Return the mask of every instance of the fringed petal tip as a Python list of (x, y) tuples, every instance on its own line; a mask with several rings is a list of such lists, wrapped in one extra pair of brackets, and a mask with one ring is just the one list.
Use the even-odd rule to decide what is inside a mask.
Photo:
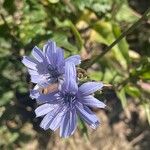
[(38, 69), (36, 68), (38, 64), (38, 62), (34, 59), (32, 58), (27, 56), (23, 56), (23, 57), (21, 61), (25, 66), (31, 69), (36, 70)]
[(54, 108), (52, 104), (50, 104), (46, 103), (36, 108), (35, 111), (36, 117), (38, 117), (43, 116), (47, 114), (53, 110), (54, 110)]
[(100, 121), (98, 121), (90, 125), (91, 128), (95, 130), (96, 130), (99, 125), (100, 125)]
[(47, 44), (56, 44), (56, 42), (51, 39), (47, 41)]
[(33, 56), (38, 62), (43, 63), (45, 62), (45, 58), (43, 53), (41, 49), (39, 49), (36, 45), (32, 50), (32, 54)]
[(22, 56), (21, 59), (21, 61), (24, 65), (24, 59), (28, 56)]
[(39, 97), (40, 95), (39, 90), (39, 86), (38, 85), (34, 85), (36, 86), (32, 89), (30, 89), (30, 97), (31, 99), (35, 99)]

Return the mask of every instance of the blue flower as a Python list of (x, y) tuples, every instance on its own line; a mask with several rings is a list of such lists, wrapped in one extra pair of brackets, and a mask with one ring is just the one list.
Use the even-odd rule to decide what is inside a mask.
[(102, 102), (92, 96), (92, 95), (95, 91), (100, 90), (102, 89), (103, 85), (102, 83), (93, 82), (89, 82), (85, 83), (78, 87), (76, 80), (76, 69), (74, 64), (70, 63), (66, 63), (65, 68), (65, 78), (64, 82), (60, 91), (53, 95), (53, 97), (49, 97), (49, 95), (45, 95), (41, 94), (40, 95), (37, 99), (41, 101), (45, 101), (46, 103), (38, 107), (35, 111), (37, 117), (44, 116), (44, 117), (40, 125), (44, 130), (50, 129), (54, 131), (59, 128), (60, 128), (60, 136), (63, 137), (67, 137), (73, 134), (77, 126), (77, 118), (79, 117), (87, 123), (91, 128), (95, 129), (100, 123), (99, 119), (97, 117), (91, 110), (89, 107), (104, 108), (105, 108), (106, 105)]
[(35, 83), (36, 85), (32, 91), (31, 92), (31, 96), (32, 98), (36, 98), (37, 90), (42, 87), (42, 88), (54, 83), (62, 83), (64, 78), (65, 67), (65, 63), (67, 62), (71, 63), (70, 62), (76, 65), (80, 64), (81, 60), (79, 55), (75, 55), (70, 57), (66, 59), (64, 59), (64, 50), (56, 46), (56, 43), (52, 41), (48, 41), (44, 46), (42, 51), (37, 47), (35, 46), (32, 51), (32, 55), (33, 57), (24, 56), (22, 62), (28, 69), (28, 71), (31, 76), (31, 82)]

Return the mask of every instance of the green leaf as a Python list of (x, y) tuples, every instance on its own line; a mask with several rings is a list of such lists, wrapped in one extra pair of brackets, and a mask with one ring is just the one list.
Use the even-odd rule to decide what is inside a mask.
[(91, 80), (100, 81), (102, 77), (103, 73), (102, 75), (102, 72), (98, 71), (93, 71), (89, 73), (89, 76)]
[(72, 2), (79, 10), (83, 11), (85, 8), (87, 6), (91, 4), (93, 0), (73, 0)]
[(47, 0), (51, 3), (58, 3), (60, 1), (58, 0)]
[(75, 26), (71, 21), (70, 23), (70, 27), (72, 30), (75, 36), (78, 49), (81, 50), (83, 46), (82, 36), (81, 38), (80, 34)]
[[(42, 35), (46, 34), (45, 29), (45, 28), (47, 24), (47, 14), (44, 9), (44, 7), (35, 1), (26, 1), (25, 4), (26, 7), (23, 9), (23, 13), (24, 13), (20, 23), (18, 27), (19, 28), (18, 33), (21, 40), (24, 44), (30, 43), (37, 34), (39, 39), (40, 34), (41, 35)], [(31, 4), (33, 7), (31, 10), (30, 6)], [(29, 6), (28, 3), (30, 4)]]
[(123, 107), (124, 109), (127, 105), (127, 99), (125, 93), (125, 89), (123, 87), (120, 91), (116, 91), (117, 96), (121, 101)]
[(148, 57), (144, 58), (144, 56), (140, 61), (139, 66), (135, 67), (137, 68), (132, 69), (131, 73), (131, 77), (134, 78), (138, 78), (148, 80), (150, 80), (150, 68), (149, 70), (150, 66), (150, 58)]
[[(93, 26), (93, 28), (95, 31), (91, 33), (91, 39), (89, 40), (93, 41), (108, 45), (109, 45), (116, 40), (117, 37), (120, 36), (121, 32), (120, 27), (116, 24), (106, 21), (97, 21)], [(123, 39), (117, 44), (113, 47), (111, 53), (112, 51), (113, 56), (123, 68), (123, 69), (127, 70), (127, 67), (130, 62), (128, 49), (128, 45), (125, 39)]]
[(55, 33), (52, 39), (58, 44), (58, 46), (65, 48), (67, 50), (72, 51), (70, 52), (75, 52), (79, 50), (72, 44), (68, 41), (68, 37), (64, 34), (66, 33)]
[(150, 126), (150, 103), (145, 103), (143, 104), (147, 118), (149, 124)]
[(12, 143), (16, 141), (19, 137), (19, 133), (13, 133), (10, 137), (9, 139), (9, 143)]
[(122, 21), (131, 22), (131, 23), (136, 21), (138, 18), (133, 11), (128, 5), (127, 3), (123, 3), (123, 4), (119, 9), (119, 11), (117, 11), (116, 18), (117, 20), (121, 22)]
[(111, 7), (108, 3), (104, 3), (102, 4), (98, 2), (96, 4), (95, 2), (92, 6), (92, 8), (95, 12), (100, 13), (101, 12), (102, 13), (106, 13), (109, 9), (110, 11)]
[(140, 90), (136, 87), (131, 85), (129, 85), (125, 87), (125, 89), (126, 93), (133, 97), (139, 97), (141, 94)]
[(80, 34), (74, 24), (69, 20), (65, 20), (64, 22), (60, 22), (57, 18), (53, 19), (55, 20), (55, 22), (59, 28), (66, 28), (67, 27), (68, 28), (69, 27), (72, 31), (74, 35), (76, 40), (76, 44), (78, 48), (78, 50), (81, 50), (83, 46), (82, 36), (81, 38)]
[(19, 133), (15, 132), (11, 132), (6, 126), (1, 126), (0, 131), (0, 139), (1, 137), (0, 146), (7, 144), (5, 145), (10, 146), (10, 144), (14, 143), (19, 137)]
[(140, 77), (142, 78), (140, 79), (150, 80), (150, 69), (149, 71), (142, 73)]
[[(128, 64), (130, 63), (129, 52), (129, 46), (125, 38), (121, 40), (118, 44), (118, 46), (119, 50)], [(120, 27), (116, 24), (112, 24), (112, 27), (115, 38), (117, 38), (121, 35), (121, 31)]]
[(6, 91), (5, 94), (4, 92), (0, 98), (0, 106), (1, 106), (5, 105), (11, 101), (14, 96), (14, 95), (13, 91)]

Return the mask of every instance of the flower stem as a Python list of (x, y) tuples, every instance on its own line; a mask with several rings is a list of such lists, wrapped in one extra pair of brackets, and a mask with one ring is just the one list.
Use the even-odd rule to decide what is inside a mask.
[(105, 51), (98, 55), (92, 58), (92, 60), (87, 64), (86, 65), (84, 68), (87, 69), (88, 68), (96, 62), (108, 52), (118, 43), (126, 36), (134, 30), (143, 20), (147, 19), (149, 11), (150, 11), (150, 7), (149, 7), (142, 16), (139, 20), (138, 20), (130, 27), (119, 36), (112, 44), (107, 47)]

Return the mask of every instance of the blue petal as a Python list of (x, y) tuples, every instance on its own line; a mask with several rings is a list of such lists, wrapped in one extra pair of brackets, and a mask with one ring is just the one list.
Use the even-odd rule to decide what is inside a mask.
[(38, 65), (38, 61), (35, 60), (27, 56), (23, 56), (22, 62), (25, 66), (34, 70), (37, 70), (36, 66)]
[(39, 90), (39, 86), (37, 85), (32, 89), (34, 90), (30, 90), (30, 96), (32, 99), (36, 98), (40, 96)]
[(36, 71), (34, 70), (28, 69), (30, 76), (31, 82), (36, 83), (40, 86), (42, 87), (46, 87), (53, 83), (54, 83), (58, 80), (55, 78), (50, 78), (49, 80), (48, 76), (50, 75), (44, 74), (40, 74)]
[(81, 59), (80, 55), (76, 55), (69, 57), (65, 59), (66, 62), (73, 63), (75, 65), (79, 65), (81, 63)]
[(36, 46), (35, 46), (32, 51), (32, 54), (37, 61), (41, 62), (45, 62), (45, 58), (42, 51)]
[(76, 106), (77, 112), (78, 114), (81, 118), (82, 119), (88, 124), (91, 128), (96, 129), (96, 127), (100, 124), (99, 120), (95, 114), (86, 106), (81, 104), (82, 103), (77, 103)]
[(73, 134), (76, 128), (77, 124), (77, 117), (76, 110), (74, 109), (69, 111), (65, 114), (65, 115), (63, 119), (62, 123), (60, 127), (60, 135), (61, 137), (65, 137), (65, 138)]
[(54, 56), (56, 52), (56, 43), (52, 41), (48, 41), (44, 46), (43, 49), (44, 54), (45, 52), (45, 56), (47, 59), (48, 63), (53, 65), (54, 63), (54, 58), (55, 60)]
[(52, 41), (48, 41), (46, 45), (44, 45), (44, 50), (43, 50), (47, 59), (48, 63), (54, 66), (54, 67), (57, 66), (61, 65), (61, 63), (64, 63), (64, 57), (63, 50), (60, 48), (56, 47), (56, 43)]
[(24, 56), (22, 62), (27, 68), (28, 66), (28, 69), (36, 71), (40, 74), (46, 74), (48, 71), (46, 67), (45, 66), (46, 64), (45, 63), (41, 63), (36, 60), (33, 58), (27, 57), (29, 56)]
[(79, 99), (79, 100), (81, 103), (91, 107), (101, 108), (105, 108), (106, 106), (104, 103), (95, 98), (91, 95), (87, 96), (85, 96)]
[(44, 95), (46, 94), (40, 94), (36, 99), (38, 103), (45, 103), (46, 102), (56, 104), (58, 103), (57, 98), (54, 96), (56, 92), (52, 93), (51, 93)]
[(47, 130), (49, 127), (53, 118), (57, 115), (59, 110), (60, 110), (60, 109), (59, 105), (58, 107), (49, 112), (43, 119), (40, 125), (40, 127), (44, 129), (45, 130)]
[(58, 108), (58, 105), (51, 104), (45, 103), (47, 104), (44, 104), (35, 109), (36, 117), (42, 116), (48, 114), (48, 113), (56, 108), (56, 105)]
[(56, 62), (57, 66), (61, 66), (61, 68), (64, 64), (65, 65), (64, 53), (63, 49), (62, 49), (58, 47), (57, 46), (56, 56), (55, 54), (56, 60)]
[(45, 87), (49, 85), (49, 83), (46, 77), (47, 76), (39, 75), (31, 75), (30, 79), (31, 77), (31, 82), (35, 83), (39, 83), (38, 84)]
[(64, 90), (66, 92), (76, 93), (78, 89), (78, 87), (76, 81), (76, 69), (74, 64), (70, 63), (66, 63), (65, 66), (65, 80), (62, 86), (62, 90)]
[(29, 68), (28, 71), (30, 75), (39, 75), (38, 71), (37, 70), (33, 70)]
[(36, 83), (37, 83), (41, 82), (40, 75), (31, 75), (30, 80), (31, 78), (31, 82)]
[(84, 95), (89, 95), (93, 93), (98, 90), (101, 90), (103, 86), (103, 83), (98, 82), (100, 83), (96, 82), (89, 82), (82, 84), (79, 88), (79, 94)]
[(60, 111), (59, 109), (59, 112), (51, 121), (49, 128), (54, 131), (59, 127), (60, 127), (63, 117), (65, 114), (67, 110), (64, 106)]

